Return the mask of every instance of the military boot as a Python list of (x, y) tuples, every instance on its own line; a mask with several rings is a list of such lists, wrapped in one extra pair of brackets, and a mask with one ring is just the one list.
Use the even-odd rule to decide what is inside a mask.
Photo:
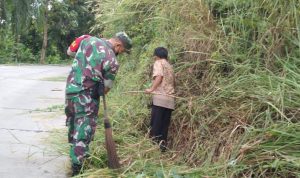
[(72, 164), (72, 177), (78, 175), (80, 173), (82, 166), (83, 165), (77, 164)]

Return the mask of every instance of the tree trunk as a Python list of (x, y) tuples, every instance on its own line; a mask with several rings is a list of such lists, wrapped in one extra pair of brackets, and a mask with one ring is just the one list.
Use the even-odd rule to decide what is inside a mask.
[(48, 8), (49, 0), (46, 0), (45, 7), (45, 13), (44, 26), (43, 39), (43, 43), (41, 53), (40, 63), (43, 64), (45, 64), (46, 48), (47, 48), (48, 32)]

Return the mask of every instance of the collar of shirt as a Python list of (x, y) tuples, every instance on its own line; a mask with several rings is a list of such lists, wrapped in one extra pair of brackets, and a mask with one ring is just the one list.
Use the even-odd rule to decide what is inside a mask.
[(112, 44), (111, 44), (108, 40), (104, 39), (103, 40), (109, 48), (111, 48), (115, 54), (115, 51)]

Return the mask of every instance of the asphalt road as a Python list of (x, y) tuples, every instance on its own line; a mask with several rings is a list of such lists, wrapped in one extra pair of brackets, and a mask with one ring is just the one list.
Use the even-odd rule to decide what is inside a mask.
[[(11, 178), (21, 178), (67, 177), (68, 168), (68, 157), (57, 152), (54, 148), (49, 145), (51, 138), (51, 133), (45, 131), (55, 132), (58, 129), (65, 131), (65, 118), (62, 110), (64, 102), (65, 79), (71, 66), (32, 66), (28, 65), (14, 66), (0, 65), (0, 177)], [(66, 141), (67, 139), (63, 132), (59, 137)]]

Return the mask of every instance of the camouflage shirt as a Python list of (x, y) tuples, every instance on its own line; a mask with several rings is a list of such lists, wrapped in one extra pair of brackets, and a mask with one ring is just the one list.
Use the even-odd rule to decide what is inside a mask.
[(66, 94), (77, 94), (84, 91), (94, 88), (98, 84), (104, 82), (106, 87), (111, 88), (112, 86), (112, 82), (115, 78), (119, 66), (114, 52), (111, 43), (105, 40), (94, 37), (89, 37), (83, 40), (82, 40), (75, 57), (72, 65), (72, 69), (67, 79)]

